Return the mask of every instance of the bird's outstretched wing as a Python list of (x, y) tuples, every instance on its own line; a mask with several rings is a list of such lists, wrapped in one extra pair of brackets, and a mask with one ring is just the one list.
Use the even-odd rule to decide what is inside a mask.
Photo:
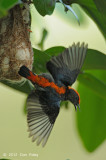
[[(55, 95), (51, 95), (46, 91), (39, 91), (35, 90), (28, 96), (27, 103), (27, 113), (28, 131), (30, 132), (29, 136), (32, 136), (32, 141), (34, 142), (36, 140), (38, 146), (42, 141), (42, 146), (46, 146), (45, 145), (48, 139), (54, 124), (59, 112), (60, 102), (54, 97), (53, 96)], [(49, 98), (50, 96), (50, 100)]]
[(80, 46), (80, 43), (75, 44), (75, 42), (72, 46), (66, 49), (61, 54), (57, 56), (54, 56), (51, 60), (47, 62), (46, 66), (48, 70), (52, 75), (55, 81), (58, 85), (66, 85), (64, 86), (72, 85), (75, 81), (77, 77), (84, 62), (85, 56), (86, 56), (87, 46), (89, 45), (82, 43)]

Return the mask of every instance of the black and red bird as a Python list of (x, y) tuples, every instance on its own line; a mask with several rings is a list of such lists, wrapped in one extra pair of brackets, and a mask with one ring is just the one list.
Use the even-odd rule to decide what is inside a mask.
[(37, 145), (39, 145), (42, 141), (42, 146), (45, 146), (46, 143), (53, 127), (56, 119), (59, 113), (60, 107), (60, 102), (63, 101), (69, 100), (70, 101), (74, 104), (75, 108), (75, 109), (79, 108), (80, 101), (80, 97), (77, 91), (70, 87), (76, 80), (77, 77), (83, 64), (86, 55), (87, 47), (87, 43), (86, 46), (83, 42), (80, 46), (80, 43), (75, 44), (75, 42), (72, 46), (66, 49), (60, 54), (57, 56), (52, 57), (47, 63), (46, 65), (47, 69), (50, 73), (43, 73), (39, 75), (36, 74), (29, 70), (26, 66), (22, 66), (19, 71), (19, 74), (32, 82), (36, 89), (32, 91), (28, 97), (27, 102), (27, 119), (30, 135), (31, 137), (32, 135), (32, 141), (37, 141)]

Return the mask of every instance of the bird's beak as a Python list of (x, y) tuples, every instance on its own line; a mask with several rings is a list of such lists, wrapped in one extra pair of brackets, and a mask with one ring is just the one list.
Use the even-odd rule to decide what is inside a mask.
[(77, 105), (73, 105), (75, 106), (75, 110), (77, 111), (77, 107), (78, 107), (80, 111), (80, 105), (78, 103)]

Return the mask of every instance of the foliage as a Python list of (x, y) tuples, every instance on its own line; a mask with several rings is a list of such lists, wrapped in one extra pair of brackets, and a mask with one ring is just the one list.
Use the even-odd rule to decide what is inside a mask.
[(45, 29), (43, 29), (42, 37), (40, 42), (38, 43), (39, 49), (40, 47), (42, 51), (44, 47), (44, 42), (48, 34), (47, 30)]
[(72, 2), (79, 4), (84, 10), (92, 19), (97, 25), (100, 30), (105, 38), (106, 38), (106, 11), (105, 6), (106, 8), (106, 1), (104, 0), (99, 1), (101, 0), (72, 0)]
[[(90, 152), (94, 151), (105, 139), (106, 137), (106, 126), (105, 128), (106, 120), (106, 106), (105, 108), (106, 100), (106, 55), (105, 55), (99, 51), (91, 49), (88, 49), (86, 59), (82, 69), (81, 73), (78, 77), (79, 84), (78, 86), (78, 90), (80, 94), (81, 98), (81, 111), (78, 111), (76, 117), (77, 121), (78, 131), (85, 146), (88, 151)], [(71, 0), (71, 4), (76, 3), (82, 7), (84, 11), (89, 15), (96, 24), (102, 33), (105, 38), (106, 36), (106, 1), (104, 0)], [(48, 60), (53, 56), (57, 55), (62, 52), (65, 48), (66, 47), (60, 46), (56, 47), (53, 47), (48, 49), (44, 51), (39, 50), (34, 48), (34, 60), (33, 71), (37, 73), (46, 72), (46, 67), (45, 65)], [(43, 16), (52, 14), (55, 8), (55, 0), (33, 0), (35, 6), (38, 12)], [(4, 80), (0, 82), (12, 88), (24, 93), (29, 94), (32, 89), (32, 87), (28, 81), (24, 81), (26, 82), (20, 87), (20, 84), (14, 84)], [(9, 9), (15, 5), (18, 1), (14, 0), (8, 1), (1, 0), (0, 3), (0, 16), (3, 16), (7, 14), (8, 9)], [(44, 41), (47, 35), (47, 31), (45, 30), (44, 29), (43, 34), (41, 41), (38, 45), (43, 50)], [(66, 101), (66, 109), (68, 105)], [(24, 106), (24, 111), (26, 112), (25, 108)]]
[(8, 9), (12, 8), (17, 2), (17, 0), (10, 0), (12, 1), (4, 0), (0, 0), (0, 17), (5, 16), (7, 13)]
[(43, 16), (48, 15), (46, 14), (51, 15), (53, 13), (55, 6), (55, 0), (33, 0), (35, 6), (38, 12)]
[(7, 159), (1, 158), (3, 159), (0, 159), (1, 160), (9, 160), (11, 159)]
[[(80, 80), (81, 83), (80, 84), (78, 87), (78, 91), (80, 94), (82, 100), (81, 101), (81, 110), (77, 112), (77, 124), (80, 135), (84, 144), (88, 151), (92, 152), (93, 151), (106, 139), (106, 104), (106, 76), (103, 75), (106, 75), (106, 71), (92, 71), (94, 72), (89, 71), (91, 72), (89, 77), (88, 75), (88, 81), (87, 85), (84, 85), (82, 81), (83, 80), (83, 76)], [(91, 78), (90, 81), (89, 81), (90, 75), (92, 77), (92, 74), (95, 74), (95, 78), (98, 78), (96, 83), (96, 81), (93, 82), (96, 84), (91, 83)], [(101, 86), (103, 84), (105, 88), (103, 96), (105, 95), (105, 97), (102, 97), (101, 95), (103, 90), (100, 89), (102, 88)], [(94, 90), (94, 88), (98, 90), (99, 88), (100, 90), (98, 95)], [(101, 85), (100, 84), (98, 84), (97, 85), (98, 81), (101, 81)], [(102, 83), (105, 82), (105, 85)], [(92, 87), (93, 89), (93, 90), (91, 89)], [(93, 77), (94, 79), (94, 76)]]

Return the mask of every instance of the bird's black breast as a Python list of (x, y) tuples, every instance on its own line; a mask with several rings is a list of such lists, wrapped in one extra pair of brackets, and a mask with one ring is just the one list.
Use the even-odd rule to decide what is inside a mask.
[[(61, 100), (59, 94), (57, 93), (56, 92), (53, 88), (49, 87), (46, 87), (45, 90), (40, 93), (40, 97), (41, 97), (40, 101), (42, 102), (43, 100), (43, 104), (45, 102), (47, 104), (53, 106), (51, 105), (55, 105), (56, 102), (56, 105), (58, 101), (59, 102)], [(59, 108), (59, 103), (58, 106)]]

